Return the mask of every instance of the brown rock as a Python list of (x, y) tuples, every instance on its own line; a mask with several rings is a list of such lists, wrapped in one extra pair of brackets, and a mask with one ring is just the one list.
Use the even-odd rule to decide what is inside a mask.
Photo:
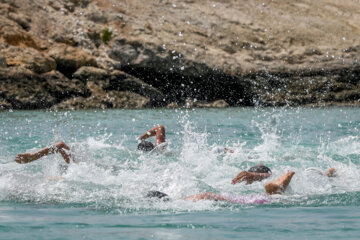
[(360, 89), (355, 89), (357, 90), (345, 90), (341, 92), (336, 94), (335, 97), (336, 100), (342, 102), (356, 101), (360, 101)]
[(101, 98), (97, 97), (83, 98), (85, 97), (74, 97), (76, 98), (71, 98), (53, 106), (52, 109), (64, 110), (68, 110), (87, 109), (104, 109), (108, 107), (103, 103)]
[[(127, 73), (163, 93), (165, 105), (172, 102), (184, 103), (187, 98), (197, 98), (199, 102), (210, 103), (221, 98), (231, 106), (260, 104), (269, 105), (323, 104), (327, 101), (348, 101), (354, 104), (360, 74), (359, 5), (357, 1), (339, 1), (329, 0), (277, 1), (263, 2), (239, 0), (214, 1), (211, 5), (207, 1), (179, 0), (168, 1), (62, 0), (25, 1), (21, 0), (3, 0), (0, 4), (0, 49), (4, 50), (10, 45), (44, 50), (58, 47), (56, 42), (62, 42), (73, 46), (65, 46), (55, 54), (58, 70), (68, 77), (82, 66), (95, 66), (95, 61), (84, 61), (78, 58), (80, 51), (89, 57), (96, 56), (98, 65), (110, 72), (117, 69)], [(97, 82), (91, 79), (104, 93), (119, 89), (130, 89), (150, 98), (151, 105), (158, 104), (162, 107), (162, 99), (155, 99), (158, 94), (137, 91), (139, 83), (113, 87), (104, 80)], [(111, 29), (113, 38), (108, 45), (101, 43), (99, 35), (105, 28)]]
[(29, 31), (30, 29), (30, 25), (31, 19), (23, 14), (22, 13), (18, 13), (10, 12), (8, 16), (9, 18), (21, 26), (24, 30)]
[(193, 103), (194, 108), (195, 107), (202, 108), (224, 108), (229, 107), (229, 105), (226, 101), (222, 100), (217, 100), (213, 102), (202, 102), (197, 101)]
[(41, 75), (47, 82), (46, 90), (53, 96), (56, 98), (56, 102), (64, 101), (65, 100), (72, 97), (83, 96), (81, 97), (86, 97), (90, 96), (90, 94), (89, 90), (86, 85), (83, 81), (77, 79), (73, 79), (71, 80), (64, 76), (64, 75), (57, 71), (52, 71)]
[(55, 59), (57, 66), (57, 70), (64, 74), (66, 76), (70, 76), (78, 69), (83, 66), (96, 66), (96, 62), (94, 58), (84, 50), (63, 44), (60, 44), (50, 50), (48, 55)]
[(172, 102), (165, 107), (167, 108), (180, 108), (180, 107), (176, 102)]
[(138, 94), (130, 92), (129, 92), (128, 92), (109, 91), (108, 93), (107, 91), (106, 97), (110, 103), (111, 103), (113, 108), (124, 108), (137, 109), (142, 108), (149, 107), (149, 99), (146, 98)]
[(48, 72), (56, 69), (56, 65), (55, 61), (51, 58), (46, 56), (37, 50), (32, 48), (28, 48), (11, 46), (11, 47), (5, 49), (0, 51), (0, 53), (5, 57), (7, 66), (12, 67), (21, 67), (26, 68), (34, 72), (39, 74)]
[(128, 91), (136, 93), (150, 99), (151, 106), (162, 106), (165, 104), (164, 99), (165, 97), (163, 93), (157, 89), (135, 77), (132, 76), (121, 71), (116, 70), (111, 73), (109, 87), (105, 89), (107, 90)]
[(58, 104), (53, 107), (55, 109), (68, 109), (72, 110), (77, 109), (88, 109), (97, 108), (101, 109), (110, 108), (120, 108), (137, 109), (141, 108), (148, 107), (149, 100), (137, 94), (129, 92), (123, 92), (111, 91), (103, 95), (93, 95), (88, 98), (79, 97), (70, 99), (65, 101)]
[(84, 66), (80, 68), (73, 74), (73, 77), (81, 80), (85, 82), (88, 81), (98, 81), (103, 80), (101, 81), (109, 80), (110, 75), (109, 72), (103, 69), (94, 67)]
[(1, 97), (11, 104), (11, 108), (16, 109), (32, 109), (47, 108), (53, 105), (57, 100), (46, 90), (48, 87), (46, 81), (39, 75), (34, 73), (27, 69), (21, 68), (0, 68), (0, 97)]
[(8, 19), (3, 16), (0, 16), (0, 41), (2, 41), (14, 46), (27, 47), (38, 49), (39, 48), (34, 39), (31, 35), (22, 29), (21, 28), (18, 24)]
[(219, 108), (224, 108), (229, 107), (229, 105), (226, 101), (222, 100), (217, 100), (212, 103), (212, 107)]

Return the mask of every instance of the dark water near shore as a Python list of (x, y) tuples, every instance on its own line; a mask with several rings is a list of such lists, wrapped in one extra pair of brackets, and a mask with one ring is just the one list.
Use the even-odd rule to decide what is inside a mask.
[[(0, 112), (0, 233), (0, 239), (208, 239), (269, 238), (314, 239), (358, 239), (360, 223), (360, 108), (296, 109), (275, 109), (231, 108), (227, 109), (168, 110), (121, 110), (58, 112), (26, 111), (10, 112)], [(181, 200), (185, 196), (206, 191), (264, 198), (264, 183), (279, 176), (289, 170), (296, 172), (288, 190), (283, 196), (273, 196), (268, 204), (237, 204), (207, 201), (193, 202)], [(26, 165), (19, 165), (12, 160), (18, 152), (32, 152), (59, 140), (63, 140), (70, 145), (78, 163), (71, 164), (65, 173), (58, 166), (64, 164), (59, 155), (53, 155)], [(156, 124), (164, 124), (170, 148), (164, 155), (144, 154), (136, 151), (136, 137)], [(250, 185), (230, 185), (231, 179), (239, 172), (260, 162), (266, 164), (274, 171), (271, 179)], [(168, 193), (173, 199), (169, 202), (148, 201), (143, 197), (147, 191), (156, 189)], [(338, 177), (330, 179), (318, 174), (331, 166), (337, 169)], [(227, 154), (217, 151), (223, 147), (234, 149), (234, 154)]]

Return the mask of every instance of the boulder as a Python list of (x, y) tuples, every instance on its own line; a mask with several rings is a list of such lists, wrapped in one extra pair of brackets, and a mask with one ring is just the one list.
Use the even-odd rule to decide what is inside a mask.
[(56, 65), (55, 61), (51, 58), (43, 54), (39, 51), (32, 48), (28, 48), (12, 46), (11, 47), (1, 50), (0, 53), (5, 57), (7, 66), (16, 67), (20, 67), (28, 69), (36, 73), (40, 74), (48, 72), (56, 69)]
[(53, 106), (52, 109), (63, 110), (68, 110), (87, 109), (104, 109), (108, 107), (103, 103), (101, 98), (97, 97), (83, 98), (85, 97), (74, 97), (76, 98), (71, 98)]
[(28, 33), (24, 30), (15, 22), (8, 19), (3, 16), (0, 16), (0, 42), (2, 41), (8, 43), (9, 45), (27, 47), (38, 49), (39, 48), (34, 39), (32, 35)]
[(103, 95), (93, 95), (88, 98), (80, 97), (72, 98), (62, 102), (58, 104), (53, 107), (55, 109), (67, 109), (71, 110), (78, 109), (93, 109), (118, 108), (137, 109), (141, 108), (148, 107), (149, 100), (146, 98), (135, 93), (127, 92), (110, 91)]
[(122, 64), (124, 65), (129, 64), (138, 57), (139, 53), (139, 52), (136, 47), (132, 44), (128, 43), (125, 39), (121, 38), (117, 38), (112, 41), (110, 45), (110, 49), (108, 51), (108, 56), (112, 59), (118, 61)]
[(183, 106), (179, 105), (179, 103), (173, 102), (167, 105), (166, 108), (224, 108), (229, 107), (229, 105), (226, 101), (222, 100), (217, 100), (213, 102), (208, 102), (200, 101), (194, 100), (196, 99), (187, 98)]
[(187, 101), (185, 103), (185, 107), (192, 106), (192, 107), (201, 108), (224, 108), (229, 107), (229, 104), (224, 100), (217, 100), (212, 102), (194, 101), (187, 99)]
[(213, 106), (211, 107), (218, 108), (224, 108), (229, 107), (229, 104), (224, 100), (218, 100), (214, 101), (211, 105)]
[(59, 102), (67, 99), (72, 97), (83, 96), (81, 97), (86, 97), (90, 96), (90, 93), (86, 85), (83, 81), (76, 79), (69, 79), (58, 71), (52, 71), (41, 75), (47, 82), (46, 89), (51, 95), (55, 97), (57, 102)]
[(166, 104), (166, 108), (180, 108), (179, 104), (175, 102), (172, 102), (167, 105)]
[(164, 99), (164, 95), (162, 92), (148, 84), (133, 76), (128, 74), (121, 71), (116, 70), (111, 73), (110, 78), (109, 87), (105, 89), (107, 90), (128, 91), (136, 93), (141, 95), (149, 99), (152, 106), (162, 106), (165, 104)]
[(78, 69), (83, 66), (96, 66), (96, 63), (95, 58), (85, 51), (81, 49), (70, 46), (63, 44), (59, 44), (51, 49), (49, 52), (49, 56), (50, 56), (54, 59), (55, 59), (57, 66), (57, 70), (64, 74), (65, 76), (69, 77)]
[(109, 80), (109, 76), (110, 76), (109, 72), (103, 69), (94, 67), (84, 66), (80, 68), (73, 74), (73, 77), (83, 81), (83, 82), (92, 81), (101, 81)]
[(142, 108), (149, 107), (149, 99), (146, 98), (138, 94), (131, 92), (126, 92), (128, 91), (122, 92), (114, 91), (110, 91), (106, 93), (106, 99), (111, 103), (113, 108), (137, 109)]
[(25, 68), (18, 67), (16, 68), (0, 68), (0, 97), (1, 97), (11, 104), (11, 108), (16, 109), (38, 109), (47, 108), (51, 106), (56, 103), (56, 99), (47, 91), (48, 87), (46, 80), (42, 77)]

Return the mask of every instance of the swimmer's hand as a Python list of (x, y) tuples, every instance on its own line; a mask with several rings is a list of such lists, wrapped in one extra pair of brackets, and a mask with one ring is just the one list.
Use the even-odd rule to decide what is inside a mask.
[(21, 153), (23, 154), (19, 154), (15, 157), (15, 161), (20, 164), (23, 164), (28, 163), (32, 161), (36, 160), (36, 156), (34, 154), (30, 153)]
[(325, 176), (330, 177), (336, 177), (337, 175), (336, 169), (334, 168), (329, 168), (324, 174)]
[(230, 153), (234, 153), (234, 151), (230, 149), (225, 147), (224, 150), (226, 152)]

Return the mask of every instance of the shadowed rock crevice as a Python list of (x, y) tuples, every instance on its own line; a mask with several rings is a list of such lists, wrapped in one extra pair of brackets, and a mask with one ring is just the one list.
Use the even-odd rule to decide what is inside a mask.
[(271, 74), (266, 72), (260, 72), (256, 74), (247, 76), (253, 84), (253, 90), (255, 98), (255, 104), (261, 106), (302, 106), (300, 105), (317, 106), (345, 105), (360, 106), (360, 73), (359, 68), (354, 67), (343, 69), (334, 69), (330, 71), (320, 71), (296, 73), (292, 72), (288, 73)]
[(177, 102), (175, 103), (183, 104), (187, 98), (191, 98), (203, 101), (211, 102), (220, 99), (224, 100), (232, 106), (249, 106), (253, 105), (253, 95), (251, 89), (251, 85), (249, 81), (233, 76), (227, 75), (219, 71), (214, 71), (204, 72), (203, 74), (195, 75), (184, 74), (172, 71), (162, 71), (157, 68), (157, 69), (134, 66), (126, 66), (121, 69), (129, 74), (133, 75), (163, 92), (165, 96), (164, 103)]

